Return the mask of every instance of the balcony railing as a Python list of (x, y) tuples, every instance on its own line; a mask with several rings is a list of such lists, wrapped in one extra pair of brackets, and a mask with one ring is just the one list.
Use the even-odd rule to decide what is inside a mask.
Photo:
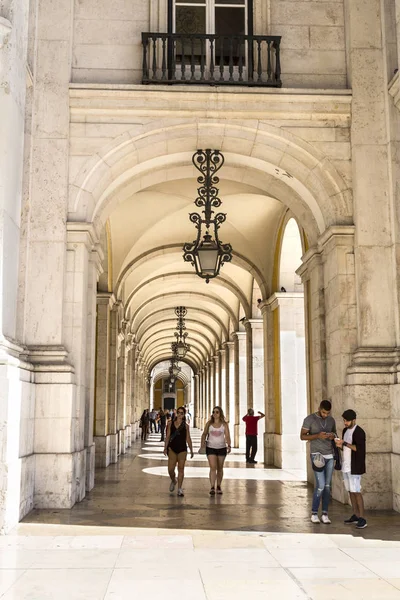
[(143, 67), (142, 84), (181, 84), (232, 85), (274, 87), (281, 87), (280, 46), (281, 36), (242, 35), (230, 36), (206, 34), (188, 34), (142, 33), (143, 55)]

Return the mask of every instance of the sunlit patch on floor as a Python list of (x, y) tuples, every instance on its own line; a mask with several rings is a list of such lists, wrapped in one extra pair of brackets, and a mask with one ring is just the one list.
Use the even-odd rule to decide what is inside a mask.
[[(224, 479), (243, 480), (264, 480), (287, 481), (305, 481), (306, 477), (306, 473), (301, 471), (296, 472), (293, 470), (290, 471), (277, 469), (251, 469), (238, 467), (232, 468), (224, 468)], [(209, 475), (209, 467), (194, 467), (186, 466), (185, 471), (185, 478), (204, 478), (208, 479)], [(151, 467), (143, 469), (143, 472), (152, 475), (169, 477), (165, 467)]]

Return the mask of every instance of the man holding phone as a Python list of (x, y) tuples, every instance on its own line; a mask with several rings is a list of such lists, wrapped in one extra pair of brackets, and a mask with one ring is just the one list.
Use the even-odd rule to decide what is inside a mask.
[(356, 412), (351, 409), (347, 409), (342, 415), (345, 428), (343, 429), (342, 439), (336, 438), (335, 442), (338, 447), (343, 450), (342, 471), (343, 481), (346, 489), (349, 493), (354, 515), (344, 521), (345, 524), (355, 524), (357, 529), (362, 529), (368, 526), (365, 518), (363, 498), (361, 492), (361, 477), (366, 471), (366, 435), (364, 430), (356, 424)]
[[(335, 420), (331, 415), (331, 402), (328, 400), (323, 400), (320, 404), (318, 411), (307, 416), (304, 420), (300, 435), (301, 440), (310, 442), (310, 447), (311, 461), (315, 477), (315, 487), (313, 496), (311, 522), (316, 524), (321, 522), (325, 524), (331, 524), (328, 514), (328, 509), (330, 498), (330, 491), (334, 465), (333, 447), (332, 442), (337, 437)], [(318, 512), (322, 497), (322, 511), (321, 520), (319, 519)]]

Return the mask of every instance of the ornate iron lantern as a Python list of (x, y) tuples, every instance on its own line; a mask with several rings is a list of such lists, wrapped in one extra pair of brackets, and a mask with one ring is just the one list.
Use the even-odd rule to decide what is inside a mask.
[(190, 243), (185, 243), (183, 247), (183, 257), (185, 262), (190, 262), (195, 268), (196, 274), (208, 283), (210, 279), (218, 276), (221, 265), (232, 260), (232, 246), (228, 243), (224, 244), (219, 240), (218, 229), (226, 219), (226, 214), (220, 213), (214, 214), (214, 209), (220, 207), (222, 202), (218, 197), (219, 190), (214, 186), (220, 182), (216, 174), (224, 163), (224, 157), (220, 151), (207, 149), (205, 150), (197, 150), (192, 159), (193, 164), (200, 173), (197, 182), (201, 185), (198, 189), (198, 196), (195, 201), (195, 206), (205, 209), (202, 211), (203, 217), (198, 213), (189, 213), (190, 221), (195, 224), (197, 231), (197, 239)]
[(186, 343), (186, 339), (188, 335), (186, 331), (185, 321), (184, 317), (185, 317), (187, 313), (187, 309), (184, 307), (176, 307), (175, 312), (177, 319), (177, 325), (176, 330), (177, 330), (174, 334), (176, 338), (176, 342), (171, 343), (171, 348), (174, 355), (179, 359), (183, 359), (190, 350), (190, 345)]

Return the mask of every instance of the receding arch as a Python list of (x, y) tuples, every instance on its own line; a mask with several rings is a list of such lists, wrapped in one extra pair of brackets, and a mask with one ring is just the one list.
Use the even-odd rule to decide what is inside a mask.
[[(203, 298), (205, 302), (215, 304), (221, 308), (232, 320), (236, 327), (238, 327), (238, 320), (230, 307), (226, 303), (219, 299), (204, 293), (204, 294), (197, 292), (196, 293), (190, 292), (167, 292), (169, 293), (161, 294), (149, 300), (149, 301), (140, 305), (132, 315), (131, 319), (132, 327), (134, 327), (135, 320), (139, 317), (140, 312), (147, 306), (151, 303), (155, 302), (156, 300), (178, 298), (185, 297), (194, 298), (198, 301), (199, 298)], [(173, 305), (177, 305), (174, 302)], [(188, 304), (185, 302), (186, 306)]]
[[(277, 179), (285, 182), (285, 188), (297, 190), (305, 202), (318, 225), (319, 233), (336, 220), (351, 217), (351, 194), (343, 178), (324, 154), (308, 143), (287, 131), (272, 125), (261, 123), (254, 127), (248, 127), (236, 122), (210, 123), (206, 120), (193, 119), (185, 124), (175, 125), (162, 120), (143, 127), (142, 133), (131, 136), (128, 131), (116, 138), (88, 160), (78, 173), (71, 187), (70, 202), (70, 220), (96, 221), (107, 203), (117, 190), (122, 188), (135, 177), (145, 179), (145, 173), (151, 170), (153, 175), (160, 170), (160, 165), (188, 162), (191, 157), (189, 151), (173, 155), (168, 152), (168, 140), (182, 140), (186, 149), (191, 138), (194, 152), (197, 148), (199, 139), (206, 133), (211, 148), (215, 139), (219, 140), (217, 147), (224, 151), (224, 141), (238, 142), (236, 148), (242, 151), (237, 160), (251, 169), (257, 165), (257, 170), (268, 172)], [(247, 137), (253, 136), (253, 145), (249, 147), (240, 143), (243, 130)], [(225, 151), (232, 159), (235, 154)]]
[[(194, 272), (182, 271), (177, 272), (173, 272), (160, 275), (151, 278), (144, 281), (132, 291), (126, 300), (125, 305), (126, 306), (125, 311), (127, 313), (136, 293), (142, 290), (146, 286), (160, 280), (166, 280), (174, 278), (176, 280), (180, 280), (187, 277), (197, 282), (198, 277)], [(251, 310), (250, 305), (242, 291), (232, 282), (222, 275), (219, 276), (219, 277), (211, 281), (211, 285), (208, 289), (213, 289), (214, 284), (225, 288), (233, 293), (242, 305), (247, 319), (251, 317)]]
[[(202, 307), (192, 307), (191, 310), (204, 316), (217, 324), (217, 325), (221, 330), (223, 337), (224, 341), (228, 341), (229, 336), (228, 329), (223, 322), (219, 317), (211, 312), (206, 310)], [(148, 320), (152, 318), (156, 315), (166, 314), (169, 315), (171, 314), (171, 308), (162, 308), (154, 311), (150, 313), (142, 319), (137, 331), (146, 326)], [(217, 341), (218, 337), (212, 328), (209, 327), (206, 323), (202, 322), (205, 327), (211, 332)], [(131, 328), (131, 332), (134, 333), (132, 329)]]
[[(165, 327), (161, 329), (159, 328), (152, 332), (144, 339), (142, 338), (141, 342), (139, 342), (139, 346), (144, 353), (148, 345), (156, 341), (165, 340), (170, 344), (175, 341), (172, 337), (170, 328)], [(196, 343), (201, 345), (206, 355), (208, 355), (212, 346), (209, 338), (202, 333), (196, 330), (192, 332), (192, 335), (187, 339), (187, 343), (192, 346), (192, 342)], [(207, 345), (210, 349), (207, 351)]]
[[(138, 256), (127, 265), (124, 266), (118, 277), (115, 288), (117, 297), (120, 297), (121, 293), (121, 289), (123, 282), (135, 268), (160, 255), (171, 254), (182, 251), (182, 244), (168, 244), (170, 245), (156, 247)], [(262, 274), (256, 265), (248, 259), (234, 251), (233, 254), (233, 263), (247, 271), (256, 279), (260, 289), (265, 290), (266, 286)], [(223, 281), (232, 286), (233, 282), (229, 280), (230, 279), (223, 275)], [(187, 274), (190, 274), (189, 269)]]

